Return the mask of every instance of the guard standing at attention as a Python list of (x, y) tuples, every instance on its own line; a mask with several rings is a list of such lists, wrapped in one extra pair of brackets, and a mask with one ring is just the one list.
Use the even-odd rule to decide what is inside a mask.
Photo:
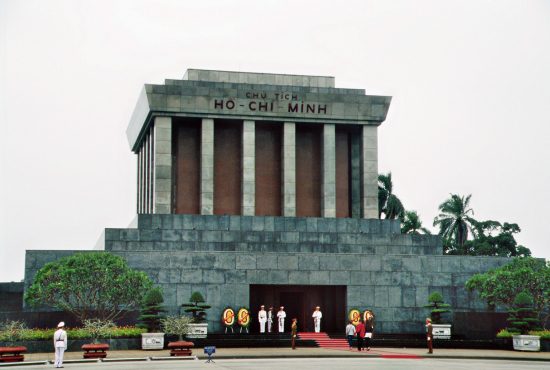
[(64, 352), (67, 348), (67, 332), (63, 329), (66, 323), (60, 322), (57, 327), (58, 329), (54, 334), (53, 339), (55, 351), (55, 357), (54, 368), (63, 368), (63, 362)]
[(317, 333), (321, 332), (320, 331), (320, 327), (321, 323), (322, 313), (320, 310), (320, 306), (316, 306), (316, 307), (312, 315), (312, 316), (314, 323), (314, 331)]
[(291, 339), (292, 349), (294, 350), (296, 349), (296, 345), (297, 329), (298, 328), (297, 323), (297, 318), (293, 318), (292, 320), (291, 329)]
[(427, 338), (428, 354), (432, 354), (433, 352), (433, 330), (432, 321), (430, 318), (426, 318), (426, 330)]
[(273, 308), (274, 307), (270, 306), (268, 311), (267, 314), (267, 327), (268, 333), (271, 333), (272, 329), (273, 321)]
[(264, 304), (260, 306), (260, 310), (258, 313), (258, 318), (260, 326), (260, 333), (265, 333), (265, 328), (267, 320), (267, 313), (265, 310)]
[(284, 306), (281, 306), (279, 311), (277, 312), (278, 326), (278, 331), (279, 333), (283, 333), (284, 331), (284, 322), (286, 317), (286, 313), (284, 310)]

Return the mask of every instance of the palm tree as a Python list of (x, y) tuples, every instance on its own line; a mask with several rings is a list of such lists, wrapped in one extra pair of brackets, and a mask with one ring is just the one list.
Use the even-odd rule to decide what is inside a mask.
[(475, 214), (469, 205), (471, 194), (466, 197), (451, 193), (451, 197), (443, 202), (439, 207), (440, 213), (434, 220), (433, 226), (439, 225), (440, 229), (439, 234), (449, 243), (454, 245), (458, 252), (464, 254), (464, 245), (468, 237), (469, 232), (475, 235), (475, 225), (477, 225), (477, 221), (469, 216)]
[(431, 234), (429, 230), (424, 227), (422, 227), (422, 223), (419, 216), (416, 211), (406, 211), (405, 214), (404, 220), (401, 227), (401, 232), (405, 234), (413, 234), (418, 235), (422, 233), (427, 235)]
[(393, 186), (391, 172), (387, 174), (379, 174), (378, 179), (379, 216), (380, 219), (383, 212), (386, 219), (394, 219), (398, 218), (403, 221), (405, 209), (403, 205), (399, 198), (393, 193)]

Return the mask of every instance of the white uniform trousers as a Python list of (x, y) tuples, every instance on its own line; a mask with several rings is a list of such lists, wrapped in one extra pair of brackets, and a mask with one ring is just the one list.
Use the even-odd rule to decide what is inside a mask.
[(55, 359), (54, 366), (57, 368), (61, 367), (63, 364), (63, 359), (64, 355), (65, 347), (55, 347)]
[(284, 318), (279, 318), (278, 321), (278, 331), (281, 333), (285, 332), (284, 331)]
[(320, 331), (320, 327), (321, 319), (314, 319), (314, 329), (316, 333), (319, 333)]
[(259, 321), (260, 325), (260, 333), (265, 333), (266, 321), (265, 319)]

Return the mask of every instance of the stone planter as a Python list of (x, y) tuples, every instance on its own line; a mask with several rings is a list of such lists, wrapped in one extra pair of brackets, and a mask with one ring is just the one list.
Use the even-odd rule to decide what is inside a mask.
[(513, 346), (514, 350), (523, 351), (540, 351), (540, 337), (531, 335), (513, 335)]
[(165, 334), (163, 333), (143, 333), (141, 334), (142, 338), (141, 345), (143, 350), (160, 350), (164, 348), (164, 338)]
[(197, 323), (193, 324), (189, 324), (189, 333), (185, 336), (188, 338), (206, 338), (207, 336), (207, 330), (208, 324), (206, 323)]
[(433, 335), (434, 339), (451, 339), (451, 324), (432, 324), (433, 331)]

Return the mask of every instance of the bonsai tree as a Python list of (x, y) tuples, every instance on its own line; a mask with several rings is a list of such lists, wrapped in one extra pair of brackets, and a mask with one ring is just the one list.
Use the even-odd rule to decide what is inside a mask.
[(98, 318), (104, 320), (115, 320), (122, 317), (128, 312), (134, 310), (139, 307), (144, 295), (152, 286), (152, 280), (143, 272), (131, 269), (123, 258), (107, 252), (83, 252), (64, 257), (54, 262), (48, 263), (38, 271), (30, 287), (26, 290), (25, 301), (33, 307), (46, 305), (70, 312), (81, 321), (90, 318)]
[(187, 316), (169, 316), (161, 319), (161, 324), (163, 329), (167, 334), (171, 334), (178, 335), (178, 340), (182, 341), (184, 336), (189, 333), (189, 325), (193, 319)]
[(206, 310), (212, 307), (204, 302), (205, 300), (200, 292), (193, 292), (190, 299), (189, 303), (182, 304), (182, 307), (185, 307), (185, 312), (192, 314), (193, 322), (197, 323), (201, 323), (206, 321)]
[(111, 329), (115, 326), (113, 322), (109, 320), (93, 319), (87, 319), (83, 321), (84, 326), (84, 330), (88, 332), (92, 340), (91, 344), (98, 344), (100, 338), (106, 338), (111, 334)]
[(507, 330), (513, 334), (520, 334), (524, 335), (529, 333), (529, 331), (535, 330), (539, 330), (538, 325), (539, 321), (533, 305), (533, 298), (527, 291), (522, 291), (515, 297), (513, 307), (508, 311), (509, 313), (508, 321), (511, 325)]
[(433, 323), (438, 324), (442, 323), (441, 320), (441, 315), (450, 311), (448, 308), (451, 306), (449, 304), (445, 304), (443, 298), (442, 294), (438, 292), (434, 292), (429, 295), (428, 300), (429, 304), (423, 307), (432, 309), (431, 310), (430, 316)]
[(162, 313), (166, 311), (162, 305), (164, 301), (161, 287), (157, 287), (148, 291), (145, 296), (143, 301), (140, 315), (138, 319), (139, 323), (135, 326), (146, 329), (150, 333), (156, 332), (160, 331), (161, 325), (161, 320), (164, 316)]

